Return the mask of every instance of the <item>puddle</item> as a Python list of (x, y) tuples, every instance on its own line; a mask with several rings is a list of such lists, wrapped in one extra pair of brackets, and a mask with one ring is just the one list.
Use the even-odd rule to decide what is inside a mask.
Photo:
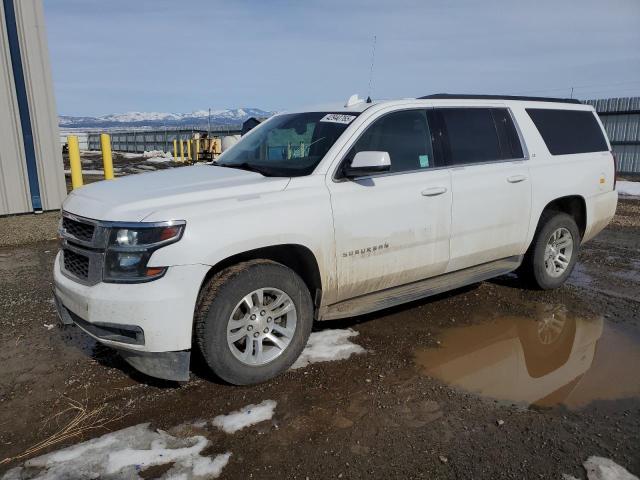
[(612, 400), (640, 396), (640, 376), (637, 369), (640, 364), (640, 336), (636, 330), (607, 322), (601, 317), (586, 318), (573, 316), (562, 307), (539, 306), (531, 317), (506, 316), (498, 317), (482, 324), (448, 329), (439, 336), (441, 343), (439, 348), (421, 349), (415, 353), (415, 361), (423, 373), (466, 391), (493, 399), (519, 404), (546, 407), (562, 404), (570, 408), (578, 408), (597, 400)]

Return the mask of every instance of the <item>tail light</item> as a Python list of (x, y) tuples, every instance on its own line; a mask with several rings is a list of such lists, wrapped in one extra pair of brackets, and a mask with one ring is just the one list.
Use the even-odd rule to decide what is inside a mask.
[(611, 152), (611, 156), (612, 156), (614, 175), (613, 173), (613, 190), (615, 190), (617, 181), (617, 159), (615, 154), (612, 150)]

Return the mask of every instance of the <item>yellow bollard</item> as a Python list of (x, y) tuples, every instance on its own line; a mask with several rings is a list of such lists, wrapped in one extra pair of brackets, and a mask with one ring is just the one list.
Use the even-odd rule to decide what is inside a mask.
[(100, 137), (102, 154), (103, 158), (104, 176), (105, 180), (110, 180), (114, 178), (113, 164), (110, 137), (108, 134), (101, 134)]
[(74, 135), (70, 135), (67, 139), (68, 145), (68, 151), (70, 163), (71, 176), (72, 184), (72, 189), (80, 188), (83, 184), (82, 171), (79, 148), (78, 137)]
[(177, 161), (178, 157), (177, 152), (178, 152), (177, 147), (177, 141), (175, 138), (173, 141), (173, 155), (174, 161)]
[(184, 145), (183, 140), (180, 140), (180, 161), (183, 162), (185, 161), (184, 154)]
[(187, 156), (188, 160), (190, 160), (192, 159), (191, 148), (191, 143), (192, 143), (191, 139), (188, 139), (187, 142)]
[(195, 140), (195, 161), (197, 162), (199, 159), (200, 141), (200, 139), (198, 138), (196, 139)]

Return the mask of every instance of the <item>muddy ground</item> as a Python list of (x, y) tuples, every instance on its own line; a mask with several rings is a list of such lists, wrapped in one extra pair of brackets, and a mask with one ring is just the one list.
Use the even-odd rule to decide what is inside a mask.
[[(104, 406), (99, 418), (116, 420), (39, 452), (49, 451), (144, 421), (163, 428), (214, 416), (268, 399), (278, 401), (274, 418), (229, 436), (213, 428), (204, 431), (212, 443), (211, 454), (230, 451), (234, 454), (219, 478), (560, 478), (563, 473), (585, 478), (581, 463), (593, 454), (610, 458), (638, 476), (640, 467), (640, 200), (623, 200), (614, 221), (597, 239), (585, 245), (569, 284), (553, 292), (529, 291), (512, 275), (377, 314), (319, 325), (314, 328), (352, 328), (360, 334), (353, 340), (368, 351), (343, 361), (312, 364), (259, 386), (235, 387), (216, 382), (196, 360), (192, 366), (192, 381), (182, 385), (150, 379), (132, 370), (111, 350), (99, 346), (72, 327), (59, 327), (51, 297), (51, 268), (57, 247), (54, 240), (0, 248), (0, 439), (0, 459), (15, 456), (55, 432), (71, 415), (63, 412), (73, 399), (89, 411)], [(544, 337), (559, 324), (560, 339)], [(0, 466), (0, 473), (21, 462), (15, 460)], [(145, 473), (150, 478), (163, 472), (153, 469)], [(0, 231), (6, 227), (6, 219), (0, 219)]]

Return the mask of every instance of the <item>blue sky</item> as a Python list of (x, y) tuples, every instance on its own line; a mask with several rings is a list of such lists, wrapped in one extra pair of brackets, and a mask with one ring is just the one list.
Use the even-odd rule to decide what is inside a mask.
[(482, 0), (306, 1), (108, 0), (44, 0), (46, 23), (59, 114), (94, 115), (130, 111), (190, 112), (197, 109), (248, 107), (279, 110), (346, 99), (352, 92), (367, 96), (373, 35), (377, 37), (372, 90), (372, 98), (414, 97), (437, 92), (470, 93), (494, 93), (569, 96), (572, 85), (578, 98), (640, 95), (640, 0), (504, 1)]

